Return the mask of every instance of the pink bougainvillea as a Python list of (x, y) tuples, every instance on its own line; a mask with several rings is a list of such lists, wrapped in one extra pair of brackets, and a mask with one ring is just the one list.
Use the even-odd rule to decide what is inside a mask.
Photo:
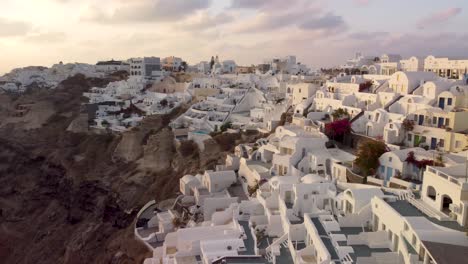
[(341, 119), (343, 120), (339, 120), (326, 124), (325, 127), (325, 134), (329, 137), (333, 138), (337, 137), (341, 137), (347, 134), (351, 131), (351, 124), (349, 120), (347, 119)]

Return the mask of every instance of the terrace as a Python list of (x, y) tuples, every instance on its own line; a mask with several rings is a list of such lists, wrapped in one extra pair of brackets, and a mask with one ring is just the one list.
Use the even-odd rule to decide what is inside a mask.
[[(459, 225), (456, 221), (448, 219), (447, 217), (441, 219), (445, 220), (440, 220), (435, 217), (432, 217), (422, 212), (421, 208), (425, 211), (430, 210), (431, 215), (434, 213), (443, 214), (440, 212), (436, 211), (433, 209), (431, 210), (429, 205), (424, 204), (425, 207), (420, 207), (421, 209), (419, 209), (411, 203), (405, 200), (398, 200), (391, 202), (387, 202), (390, 206), (398, 212), (401, 216), (406, 217), (424, 217), (433, 223), (447, 228), (463, 232), (466, 231), (463, 227)], [(416, 200), (418, 205), (425, 202), (420, 200)]]

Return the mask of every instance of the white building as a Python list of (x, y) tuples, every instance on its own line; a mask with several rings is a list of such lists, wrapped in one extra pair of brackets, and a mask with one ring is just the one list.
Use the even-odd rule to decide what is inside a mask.
[(455, 59), (445, 57), (439, 58), (435, 58), (437, 57), (431, 55), (425, 58), (424, 63), (424, 71), (431, 72), (436, 74), (441, 77), (451, 79), (462, 79), (464, 74), (467, 72), (468, 66), (468, 59), (455, 58)]
[(158, 80), (162, 79), (163, 75), (160, 58), (158, 57), (146, 57), (142, 58), (134, 58), (130, 59), (130, 75), (132, 76), (143, 77), (147, 79)]
[(120, 61), (116, 61), (112, 59), (113, 60), (107, 61), (100, 61), (96, 64), (96, 68), (98, 72), (111, 73), (119, 71), (123, 71), (130, 72), (130, 64), (129, 64), (126, 62)]

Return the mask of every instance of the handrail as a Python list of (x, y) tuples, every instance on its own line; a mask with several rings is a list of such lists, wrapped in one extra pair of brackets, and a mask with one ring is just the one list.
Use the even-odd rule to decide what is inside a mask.
[(284, 234), (268, 246), (265, 250), (267, 252), (271, 252), (271, 249), (272, 247), (282, 243), (282, 242), (286, 241), (288, 237), (288, 233), (284, 233)]

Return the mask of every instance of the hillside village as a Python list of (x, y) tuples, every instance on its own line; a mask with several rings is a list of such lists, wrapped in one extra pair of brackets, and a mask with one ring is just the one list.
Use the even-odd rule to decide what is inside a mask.
[[(432, 56), (403, 58), (399, 55), (364, 56), (358, 52), (355, 57), (333, 69), (312, 70), (293, 56), (272, 58), (253, 66), (238, 66), (234, 60), (222, 60), (217, 56), (195, 65), (173, 56), (162, 59), (158, 57), (133, 58), (125, 61), (100, 61), (96, 65), (59, 63), (50, 68), (32, 67), (17, 69), (0, 78), (0, 93), (22, 94), (31, 89), (54, 89), (66, 78), (79, 74), (92, 78), (124, 74), (127, 79), (110, 82), (106, 87), (94, 87), (83, 94), (82, 114), (87, 117), (85, 130), (89, 133), (121, 133), (138, 130), (141, 123), (150, 116), (168, 114), (179, 109), (187, 109), (169, 123), (177, 146), (195, 145), (194, 151), (201, 151), (212, 141), (224, 136), (228, 138), (252, 131), (262, 133), (266, 137), (235, 146), (233, 152), (225, 157), (225, 161), (211, 169), (179, 178), (179, 188), (171, 201), (149, 201), (138, 213), (134, 228), (135, 240), (144, 244), (152, 254), (144, 264), (221, 263), (359, 263), (393, 263), (416, 264), (457, 263), (468, 255), (468, 59), (452, 59)], [(17, 105), (12, 117), (26, 115), (31, 105)]]

